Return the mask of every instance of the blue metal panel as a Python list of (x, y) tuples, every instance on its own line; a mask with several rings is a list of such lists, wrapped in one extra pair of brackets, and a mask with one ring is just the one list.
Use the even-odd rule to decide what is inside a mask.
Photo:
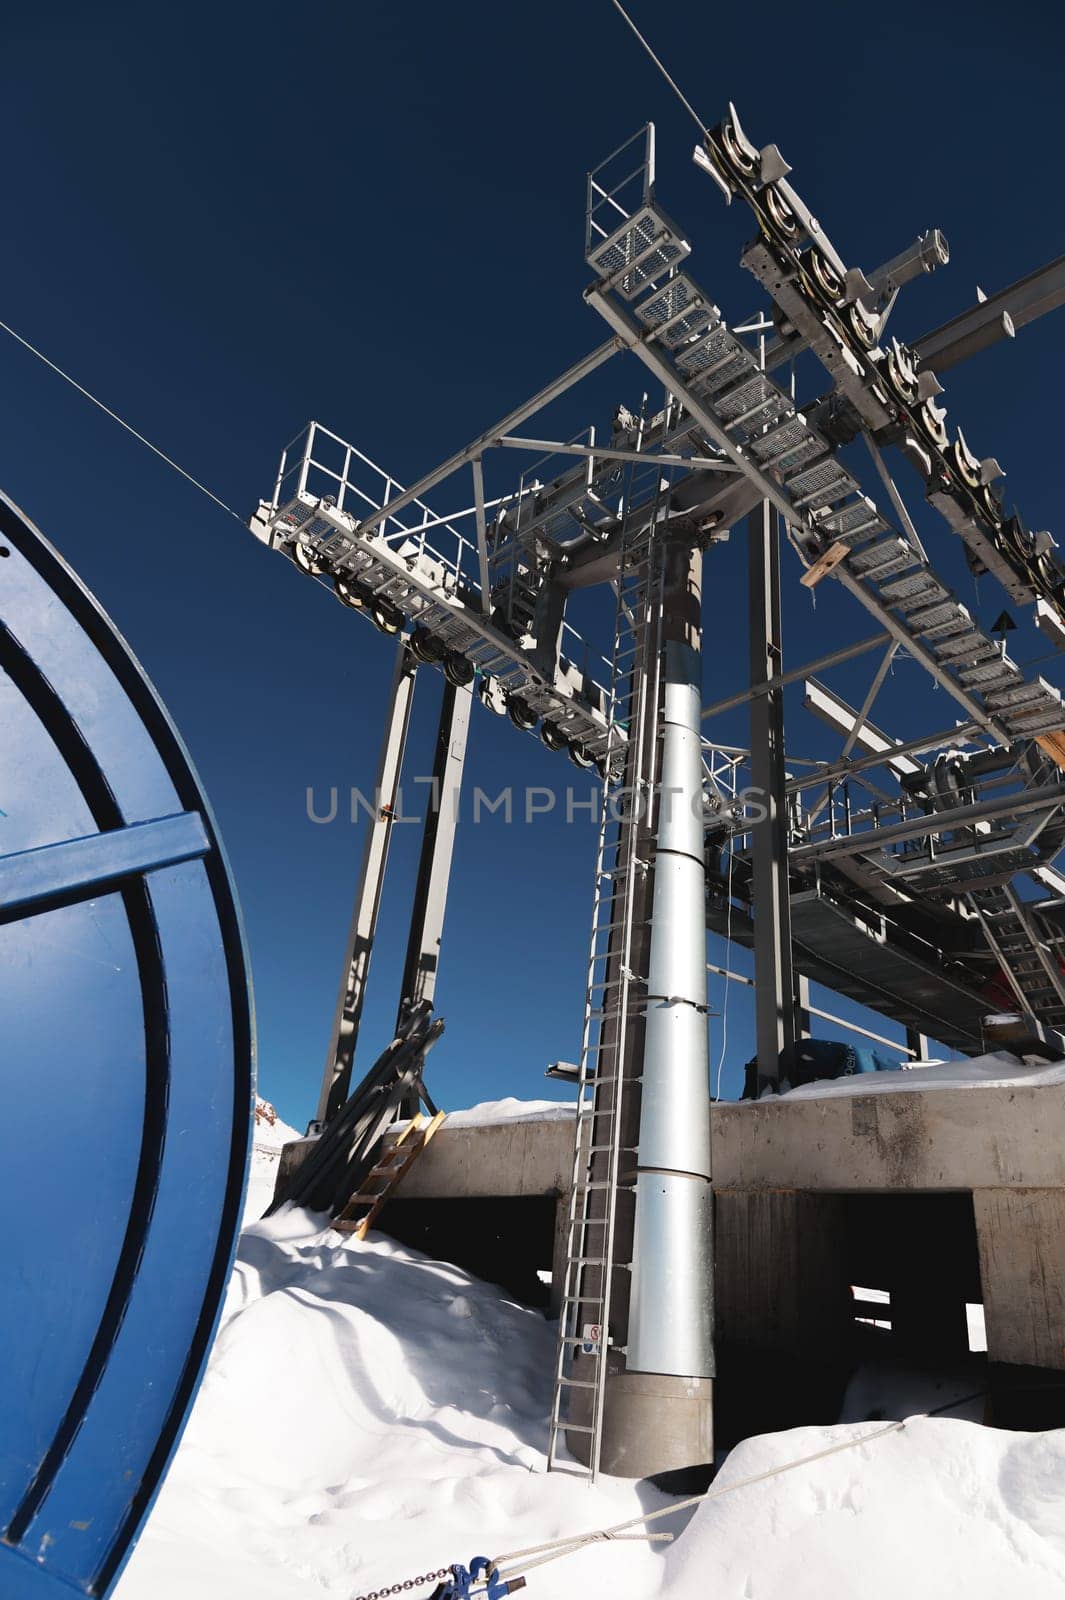
[(199, 813), (184, 814), (44, 846), (0, 857), (0, 920), (26, 913), (31, 906), (35, 909), (73, 903), (122, 880), (177, 862), (206, 855), (211, 847)]
[(124, 642), (60, 558), (10, 503), (0, 495), (0, 1073), (4, 1101), (0, 1151), (0, 1595), (14, 1600), (108, 1594), (146, 1516), (191, 1407), (215, 1327), (239, 1227), (253, 1107), (253, 1032), (247, 971), (233, 891), (212, 818), (180, 740)]

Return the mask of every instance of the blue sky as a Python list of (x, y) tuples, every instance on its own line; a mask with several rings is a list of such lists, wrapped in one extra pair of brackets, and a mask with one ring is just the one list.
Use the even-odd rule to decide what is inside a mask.
[[(279, 448), (313, 415), (409, 482), (598, 342), (605, 330), (581, 301), (584, 172), (650, 117), (659, 125), (659, 195), (691, 234), (693, 272), (734, 321), (759, 304), (755, 283), (736, 264), (751, 224), (690, 166), (694, 129), (606, 1), (389, 6), (368, 4), (38, 7), (0, 21), (0, 111), (6, 197), (0, 314), (243, 513), (270, 489)], [(6, 338), (0, 340), (0, 482), (70, 560), (130, 640), (176, 718), (215, 806), (233, 864), (250, 940), (259, 1020), (261, 1089), (293, 1123), (313, 1114), (361, 845), (359, 829), (307, 821), (306, 788), (371, 787), (393, 650), (380, 636), (271, 554)], [(950, 238), (952, 265), (904, 293), (897, 330), (912, 337), (1063, 250), (1059, 200), (1061, 19), (1032, 4), (855, 8), (660, 8), (635, 2), (632, 9), (710, 123), (733, 98), (756, 142), (777, 141), (846, 259), (871, 269), (932, 225)], [(460, 835), (437, 1003), (449, 1026), (429, 1069), (442, 1104), (544, 1092), (543, 1065), (577, 1049), (591, 888), (593, 829), (548, 818), (527, 828), (486, 821)], [(1051, 426), (1065, 319), (1051, 319), (951, 376), (946, 400), (979, 454), (995, 453), (1010, 472), (1006, 487), (1033, 525), (1055, 527), (1057, 478)], [(745, 659), (742, 535), (708, 561), (707, 699), (740, 687)], [(398, 833), (363, 1040), (366, 1065), (391, 1027), (418, 830)], [(568, 784), (572, 768), (480, 710), (470, 737), (470, 785)], [(785, 646), (791, 663), (872, 631), (867, 617), (823, 585), (815, 607), (785, 563)], [(560, 438), (640, 397), (642, 373), (615, 361), (551, 415)], [(952, 707), (900, 663), (877, 712), (900, 736), (948, 724)], [(989, 579), (976, 597), (951, 535), (909, 494), (918, 527), (985, 623), (1004, 603)], [(747, 1000), (734, 988), (730, 998), (725, 1092), (736, 1092), (752, 1042)], [(425, 673), (416, 700), (413, 750), (429, 748), (440, 684)], [(832, 680), (858, 698), (876, 663), (870, 656)], [(1040, 637), (1023, 628), (1010, 643), (1020, 661), (1044, 654)], [(831, 755), (829, 736), (811, 724), (795, 753)], [(741, 743), (746, 723), (737, 714), (719, 735)]]

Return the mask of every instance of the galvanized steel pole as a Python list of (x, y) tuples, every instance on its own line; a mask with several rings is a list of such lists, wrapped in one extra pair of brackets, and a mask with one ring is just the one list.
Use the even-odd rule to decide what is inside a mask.
[[(637, 1169), (635, 1227), (627, 1356), (627, 1370), (708, 1379), (713, 1377), (712, 1267), (712, 1214), (705, 932), (705, 864), (702, 805), (700, 636), (676, 605), (676, 589), (667, 588), (661, 756)], [(685, 550), (668, 556), (696, 568), (700, 558)]]
[(653, 856), (653, 872), (641, 892), (638, 960), (647, 948), (648, 1008), (635, 1027), (626, 1078), (625, 1144), (633, 1148), (635, 1186), (619, 1215), (614, 1261), (630, 1292), (618, 1295), (617, 1340), (625, 1352), (612, 1358), (607, 1384), (601, 1466), (607, 1472), (635, 1478), (693, 1467), (713, 1460), (713, 1255), (709, 1085), (705, 961), (705, 869), (702, 818), (701, 705), (701, 554), (678, 544), (667, 548), (663, 596), (664, 682), (658, 774), (659, 805), (654, 825), (633, 829), (633, 842)]

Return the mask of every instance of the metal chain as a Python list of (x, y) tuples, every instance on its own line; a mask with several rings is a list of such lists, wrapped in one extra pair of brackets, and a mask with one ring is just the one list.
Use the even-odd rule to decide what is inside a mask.
[(386, 1597), (397, 1595), (452, 1576), (452, 1567), (446, 1567), (425, 1575), (398, 1582), (386, 1588), (370, 1591), (363, 1595), (353, 1597), (353, 1600), (386, 1600)]

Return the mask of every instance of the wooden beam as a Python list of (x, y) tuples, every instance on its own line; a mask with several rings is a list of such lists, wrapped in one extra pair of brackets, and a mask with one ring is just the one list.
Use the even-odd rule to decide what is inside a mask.
[(813, 564), (800, 578), (800, 583), (807, 588), (813, 588), (827, 575), (833, 571), (849, 554), (850, 547), (843, 541), (835, 541)]
[(1065, 732), (1059, 731), (1035, 735), (1035, 741), (1038, 745), (1056, 764), (1060, 769), (1065, 770)]

